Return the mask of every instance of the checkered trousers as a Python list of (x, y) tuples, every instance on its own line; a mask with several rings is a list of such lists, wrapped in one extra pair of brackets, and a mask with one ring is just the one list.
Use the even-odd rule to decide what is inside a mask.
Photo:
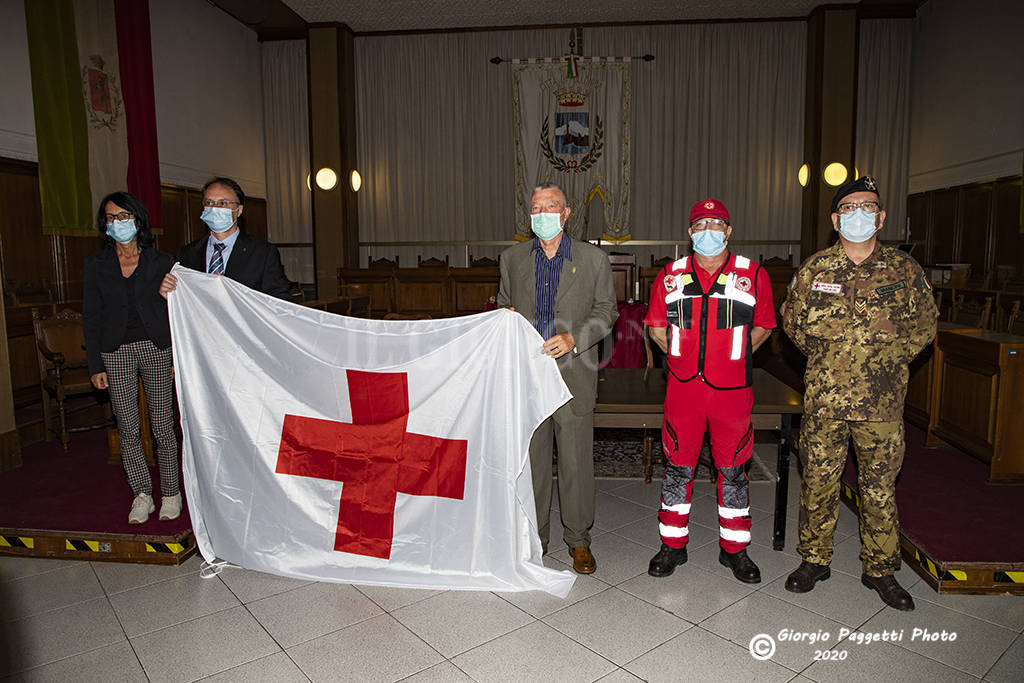
[(142, 447), (139, 411), (138, 377), (141, 376), (147, 399), (151, 425), (157, 447), (157, 453), (161, 479), (161, 495), (172, 496), (179, 494), (179, 468), (177, 454), (177, 442), (173, 425), (173, 404), (172, 349), (159, 350), (149, 339), (122, 345), (113, 352), (101, 354), (106, 370), (110, 397), (119, 432), (123, 465), (134, 495), (145, 493), (152, 495), (152, 483)]

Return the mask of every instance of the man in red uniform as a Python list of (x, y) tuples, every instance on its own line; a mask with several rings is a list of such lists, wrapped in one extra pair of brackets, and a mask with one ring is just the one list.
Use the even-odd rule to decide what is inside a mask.
[(750, 417), (753, 405), (752, 356), (776, 325), (769, 277), (760, 264), (730, 252), (726, 245), (732, 233), (728, 211), (720, 201), (707, 198), (691, 208), (689, 233), (693, 243), (693, 254), (665, 266), (653, 286), (646, 321), (652, 338), (667, 355), (669, 373), (665, 403), (662, 442), (666, 459), (659, 516), (662, 547), (649, 563), (650, 576), (667, 576), (687, 560), (688, 522), (694, 475), (706, 430), (710, 431), (712, 458), (719, 473), (717, 486), (720, 533), (720, 561), (743, 583), (759, 583), (761, 572), (745, 551), (750, 539), (749, 484), (744, 467), (753, 451), (753, 430)]

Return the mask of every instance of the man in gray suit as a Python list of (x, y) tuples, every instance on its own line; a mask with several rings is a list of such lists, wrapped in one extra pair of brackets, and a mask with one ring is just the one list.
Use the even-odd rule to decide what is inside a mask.
[(535, 189), (531, 199), (531, 226), (537, 237), (503, 251), (500, 262), (501, 279), (497, 305), (517, 310), (532, 323), (544, 340), (541, 352), (556, 359), (562, 377), (574, 397), (536, 428), (529, 448), (540, 539), (547, 553), (552, 482), (553, 437), (557, 439), (559, 500), (565, 541), (569, 547), (576, 573), (594, 573), (597, 564), (589, 548), (595, 508), (593, 457), (593, 416), (597, 392), (598, 342), (610, 332), (618, 315), (609, 259), (602, 250), (586, 242), (571, 239), (562, 229), (570, 213), (564, 192), (554, 183), (543, 183)]

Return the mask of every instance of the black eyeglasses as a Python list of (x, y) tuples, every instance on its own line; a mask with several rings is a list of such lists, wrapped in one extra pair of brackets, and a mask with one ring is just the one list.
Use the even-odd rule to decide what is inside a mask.
[(109, 213), (105, 215), (107, 223), (111, 223), (116, 220), (123, 221), (131, 219), (134, 217), (133, 214), (127, 211), (123, 211), (116, 214), (109, 214)]
[(872, 214), (877, 213), (880, 209), (880, 204), (875, 201), (865, 201), (857, 203), (851, 202), (838, 204), (837, 213), (842, 214), (850, 213), (861, 207), (866, 212)]
[(218, 208), (233, 208), (239, 205), (239, 202), (225, 199), (214, 200), (210, 199), (202, 199), (202, 206), (209, 208), (215, 207)]

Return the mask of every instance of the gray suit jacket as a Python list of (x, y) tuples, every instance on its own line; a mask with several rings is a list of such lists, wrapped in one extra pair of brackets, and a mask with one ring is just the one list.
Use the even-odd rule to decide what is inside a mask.
[[(598, 358), (597, 343), (609, 334), (618, 315), (609, 258), (602, 250), (586, 242), (573, 240), (571, 250), (572, 258), (564, 260), (555, 301), (555, 333), (572, 333), (576, 345), (574, 349), (557, 360), (560, 372), (574, 398), (570, 403), (576, 416), (592, 412), (596, 403)], [(509, 248), (502, 253), (500, 261), (501, 282), (497, 301), (499, 307), (513, 307), (533, 324), (536, 305), (536, 271), (532, 240)]]

